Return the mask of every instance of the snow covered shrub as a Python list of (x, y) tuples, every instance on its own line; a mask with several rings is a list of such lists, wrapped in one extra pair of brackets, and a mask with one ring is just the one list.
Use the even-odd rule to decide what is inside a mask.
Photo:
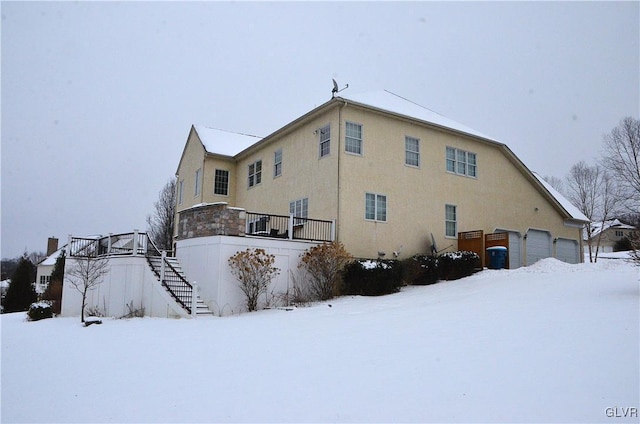
[(403, 276), (401, 263), (396, 260), (382, 260), (360, 260), (351, 262), (345, 267), (344, 274), (343, 294), (371, 296), (378, 296), (398, 292), (403, 285)]
[(46, 301), (39, 301), (41, 302), (32, 303), (29, 308), (27, 313), (29, 321), (35, 321), (48, 318), (52, 318), (53, 316), (52, 308), (50, 303)]
[(413, 257), (403, 260), (401, 264), (403, 269), (404, 280), (406, 284), (417, 285), (427, 285), (436, 283), (438, 280), (437, 259), (433, 256), (421, 255), (414, 255)]
[(246, 297), (246, 306), (248, 311), (255, 311), (258, 307), (258, 299), (260, 295), (266, 293), (269, 285), (274, 277), (279, 274), (279, 269), (273, 266), (275, 260), (275, 256), (271, 254), (267, 254), (265, 250), (260, 248), (252, 249), (249, 248), (244, 251), (240, 251), (228, 259), (232, 274), (238, 279), (240, 288)]
[(309, 290), (314, 299), (321, 300), (326, 300), (340, 294), (341, 276), (341, 272), (347, 264), (353, 260), (353, 257), (347, 252), (341, 242), (328, 242), (309, 248), (301, 255), (301, 259), (298, 268), (306, 272)]
[(479, 255), (474, 252), (464, 251), (458, 251), (456, 252), (450, 252), (440, 255), (437, 259), (438, 278), (445, 280), (453, 280), (472, 275), (477, 269), (481, 268)]

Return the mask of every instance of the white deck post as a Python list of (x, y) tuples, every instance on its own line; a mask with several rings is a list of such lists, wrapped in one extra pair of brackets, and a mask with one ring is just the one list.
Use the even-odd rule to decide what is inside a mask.
[(73, 248), (72, 242), (72, 238), (73, 238), (71, 234), (68, 234), (68, 246), (67, 251), (66, 253), (68, 257), (73, 256), (72, 253), (72, 246)]
[(197, 311), (197, 296), (198, 286), (195, 280), (192, 284), (192, 293), (191, 312), (192, 318), (196, 319)]
[(138, 252), (138, 229), (134, 229), (133, 236), (133, 256), (137, 256)]
[(336, 221), (335, 219), (331, 221), (331, 233), (330, 235), (331, 241), (335, 241), (336, 239)]
[(166, 252), (164, 249), (161, 253), (161, 258), (160, 277), (160, 282), (163, 283), (165, 279), (165, 266), (166, 256)]
[(288, 231), (288, 239), (291, 240), (293, 239), (294, 218), (294, 216), (293, 214), (289, 214)]
[(112, 247), (112, 234), (114, 233), (109, 233), (108, 236), (107, 254), (108, 255), (112, 254), (111, 253)]

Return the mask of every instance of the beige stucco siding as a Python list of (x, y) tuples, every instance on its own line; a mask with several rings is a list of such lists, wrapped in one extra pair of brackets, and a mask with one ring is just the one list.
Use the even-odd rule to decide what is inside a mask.
[[(355, 256), (374, 257), (380, 250), (388, 255), (402, 246), (402, 256), (428, 251), (432, 232), (440, 249), (451, 245), (457, 249), (457, 239), (445, 237), (445, 204), (456, 205), (458, 231), (484, 230), (486, 234), (499, 228), (516, 230), (523, 234), (530, 228), (547, 229), (556, 237), (578, 239), (579, 230), (565, 227), (563, 218), (513, 164), (498, 146), (357, 109), (346, 107), (343, 111), (343, 120), (363, 124), (363, 154), (359, 156), (345, 153), (341, 159), (340, 173), (345, 183), (341, 184), (339, 227), (339, 238)], [(450, 173), (446, 169), (446, 146), (475, 153), (477, 157), (477, 177), (473, 178)], [(366, 192), (387, 195), (387, 222), (365, 221), (365, 196)], [(420, 139), (420, 167), (414, 167), (405, 165), (405, 135)]]
[[(331, 220), (336, 219), (337, 189), (337, 154), (338, 126), (337, 113), (332, 109), (290, 132), (268, 143), (258, 151), (250, 154), (238, 161), (237, 168), (238, 172), (237, 203), (248, 210), (253, 211), (287, 215), (289, 211), (289, 202), (308, 197), (308, 214), (310, 218)], [(319, 135), (316, 131), (327, 124), (331, 124), (331, 146), (330, 155), (319, 158)], [(252, 187), (248, 187), (248, 166), (258, 160), (262, 160), (262, 182)], [(274, 178), (274, 154), (278, 149), (282, 149), (282, 174)]]

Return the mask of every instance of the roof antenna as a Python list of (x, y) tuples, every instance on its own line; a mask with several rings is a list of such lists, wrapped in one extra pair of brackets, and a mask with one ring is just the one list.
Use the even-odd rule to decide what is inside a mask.
[(332, 95), (332, 99), (336, 94), (344, 90), (350, 86), (347, 84), (341, 89), (338, 88), (338, 85), (334, 78), (333, 80), (332, 78), (333, 84)]

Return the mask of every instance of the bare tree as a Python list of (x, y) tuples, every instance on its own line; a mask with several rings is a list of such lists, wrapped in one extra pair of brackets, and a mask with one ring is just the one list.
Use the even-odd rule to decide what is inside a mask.
[[(567, 180), (567, 195), (570, 201), (592, 222), (600, 222), (602, 231), (606, 221), (612, 217), (618, 210), (619, 198), (615, 181), (609, 174), (598, 165), (590, 166), (581, 161), (571, 167)], [(602, 234), (601, 230), (596, 240), (595, 249), (593, 245), (594, 229), (591, 222), (585, 225), (590, 262), (596, 262)]]
[(67, 278), (71, 285), (82, 295), (81, 318), (81, 322), (85, 322), (84, 313), (85, 315), (86, 300), (88, 292), (93, 290), (101, 283), (104, 276), (109, 272), (108, 261), (106, 258), (98, 258), (91, 255), (87, 255), (83, 257), (68, 258), (73, 260), (73, 264), (66, 272)]
[(560, 178), (553, 176), (544, 176), (543, 179), (547, 182), (556, 190), (561, 194), (565, 194), (565, 192), (564, 181)]
[(640, 120), (629, 117), (625, 117), (611, 132), (603, 137), (604, 145), (604, 152), (602, 161), (603, 165), (611, 174), (615, 179), (620, 188), (620, 195), (625, 201), (627, 207), (636, 212), (640, 206)]
[(158, 200), (154, 204), (155, 211), (152, 215), (148, 215), (146, 219), (148, 227), (148, 232), (150, 237), (159, 249), (168, 251), (172, 251), (175, 218), (176, 200), (176, 178), (171, 178), (165, 185), (159, 194)]

